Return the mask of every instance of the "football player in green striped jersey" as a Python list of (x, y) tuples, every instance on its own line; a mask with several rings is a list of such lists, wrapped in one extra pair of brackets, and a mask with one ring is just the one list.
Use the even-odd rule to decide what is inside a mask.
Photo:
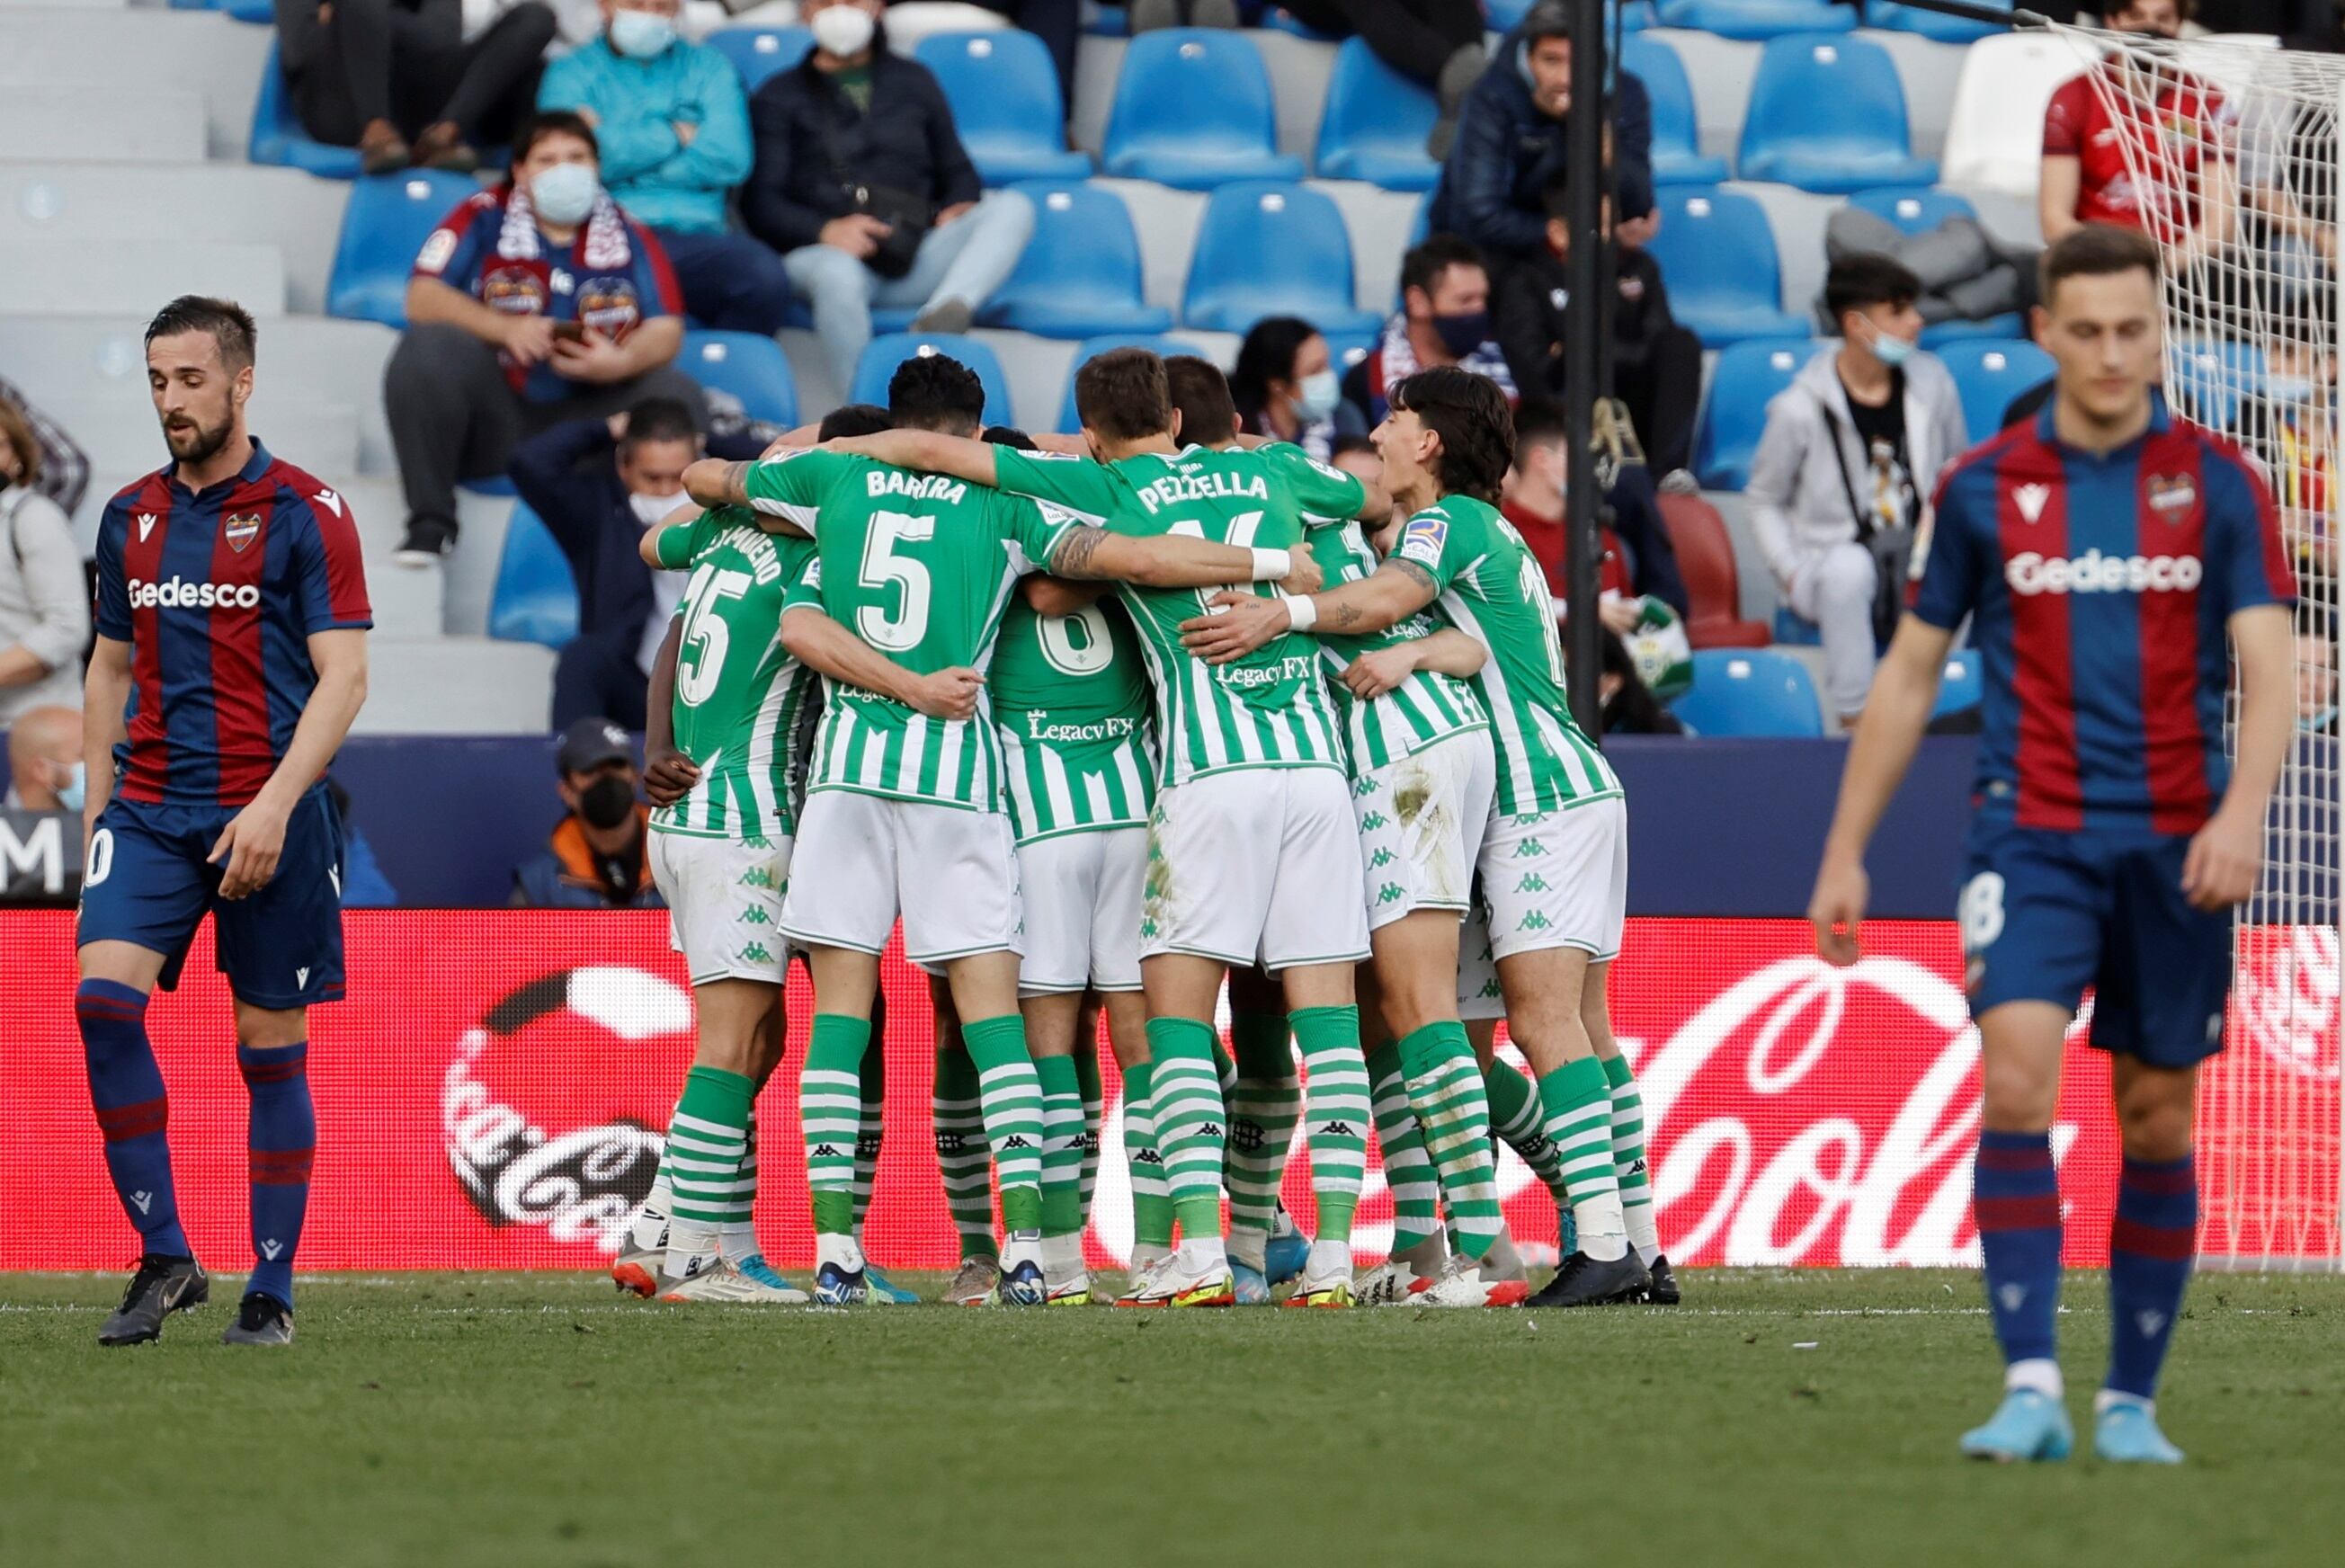
[(1626, 814), (1619, 781), (1568, 712), (1560, 644), (1543, 569), (1494, 504), (1513, 450), (1511, 416), (1501, 392), (1485, 378), (1445, 367), (1406, 378), (1387, 393), (1392, 411), (1375, 435), (1388, 486), (1409, 513), (1394, 549), (1374, 574), (1311, 597), (1230, 602), (1221, 615), (1188, 626), (1189, 647), (1210, 659), (1241, 658), (1265, 640), (1309, 628), (1355, 635), (1390, 627), (1434, 604), (1490, 655), (1473, 681), (1489, 718), (1498, 770), (1493, 807), (1476, 864), (1511, 1034), (1535, 1069), (1547, 1132), (1558, 1148), (1580, 1244), (1535, 1304), (1574, 1305), (1643, 1298), (1652, 1282), (1625, 1229), (1610, 1077), (1597, 1047), (1618, 1057), (1605, 1014), (1605, 974), (1619, 950), (1625, 918)]
[[(1150, 1017), (1151, 1105), (1183, 1237), (1179, 1250), (1144, 1276), (1128, 1300), (1134, 1305), (1219, 1306), (1235, 1298), (1221, 1213), (1226, 1113), (1213, 1059), (1213, 1015), (1225, 970), (1259, 962), (1280, 976), (1308, 1077), (1319, 1235), (1290, 1305), (1350, 1305), (1349, 1223), (1357, 1200), (1371, 1111), (1359, 1047), (1352, 969), (1368, 952), (1356, 830), (1345, 782), (1342, 740), (1309, 639), (1290, 638), (1229, 669), (1212, 672), (1180, 647), (1178, 624), (1203, 609), (1206, 594), (1152, 584), (1122, 591), (1150, 663), (1162, 759), (1143, 898), (1141, 954)], [(1288, 548), (1301, 542), (1303, 514), (1345, 515), (1363, 510), (1367, 497), (1356, 481), (1301, 458), (1180, 446), (1162, 361), (1142, 349), (1115, 349), (1084, 363), (1075, 377), (1076, 404), (1094, 461), (1027, 454), (902, 430), (846, 445), (893, 462), (1035, 497), (1132, 539), (1202, 538)]]
[[(857, 1069), (867, 1047), (879, 956), (900, 914), (908, 957), (946, 973), (978, 1079), (1000, 1181), (1005, 1229), (1000, 1300), (1039, 1305), (1044, 1295), (1041, 1242), (1041, 1095), (1017, 1004), (1021, 911), (1011, 825), (1002, 811), (1000, 744), (982, 697), (973, 720), (939, 722), (866, 691), (842, 689), (824, 713), (780, 933), (808, 950), (818, 1007), (801, 1080), (801, 1107), (817, 1237), (817, 1300), (843, 1302), (863, 1299), (863, 1259), (850, 1234)], [(756, 464), (697, 463), (686, 471), (686, 491), (705, 505), (750, 505), (771, 531), (811, 536), (824, 612), (867, 643), (918, 673), (987, 665), (1016, 579), (1030, 571), (1203, 586), (1288, 578), (1291, 552), (1174, 538), (1125, 540), (997, 491), (817, 449)], [(978, 429), (983, 392), (974, 374), (946, 356), (909, 359), (890, 385), (890, 415), (917, 428), (969, 436)]]

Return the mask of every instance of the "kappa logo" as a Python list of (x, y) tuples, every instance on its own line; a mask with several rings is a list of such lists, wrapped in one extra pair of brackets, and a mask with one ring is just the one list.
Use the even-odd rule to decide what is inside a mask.
[(773, 961), (771, 953), (761, 943), (753, 942), (745, 946), (740, 955), (741, 961), (760, 964), (769, 964)]
[(1380, 786), (1378, 782), (1374, 776), (1366, 776), (1356, 781), (1352, 788), (1355, 798), (1364, 798), (1376, 793)]
[(305, 987), (310, 972), (310, 966), (302, 966), (296, 969), (297, 987)]
[(1199, 1129), (1199, 1136), (1207, 1138), (1218, 1139), (1226, 1138), (1225, 1128), (1209, 1121), (1203, 1124)]
[(736, 885), (759, 889), (771, 890), (777, 885), (770, 871), (763, 866), (753, 866), (745, 872), (737, 881)]
[(2038, 522), (2050, 496), (2050, 486), (2039, 483), (2020, 485), (2014, 492), (2015, 502), (2026, 523), (2033, 525)]
[(273, 1239), (261, 1242), (260, 1249), (265, 1259), (272, 1261), (276, 1259), (283, 1250), (283, 1243)]
[(842, 1151), (836, 1147), (827, 1143), (819, 1144), (810, 1151), (809, 1158), (815, 1159), (835, 1159), (842, 1157)]
[(1369, 864), (1372, 869), (1381, 868), (1393, 863), (1397, 858), (1389, 848), (1379, 847), (1372, 856)]
[(262, 516), (257, 512), (231, 514), (224, 519), (222, 534), (233, 551), (242, 553), (258, 536), (262, 525)]
[(1518, 859), (1541, 857), (1547, 855), (1548, 851), (1541, 841), (1536, 837), (1527, 837), (1519, 842), (1514, 856)]
[(1517, 891), (1520, 893), (1552, 891), (1550, 886), (1538, 873), (1534, 872), (1526, 875), (1518, 884)]
[(1153, 1148), (1143, 1148), (1132, 1156), (1132, 1163), (1162, 1166), (1163, 1162), (1161, 1154)]
[(755, 926), (764, 926), (772, 924), (770, 916), (761, 905), (753, 905), (744, 909), (739, 918), (742, 924)]
[(1389, 825), (1389, 820), (1381, 813), (1372, 812), (1359, 821), (1360, 831), (1364, 833), (1371, 833), (1378, 831)]
[(141, 1190), (131, 1193), (131, 1199), (142, 1215), (150, 1212), (153, 1196), (150, 1191)]
[(146, 542), (156, 525), (157, 520), (156, 515), (149, 513), (141, 513), (137, 516), (137, 537), (141, 543)]
[(1324, 1124), (1320, 1130), (1328, 1137), (1347, 1138), (1361, 1136), (1346, 1122), (1339, 1119)]
[(1001, 1148), (1003, 1152), (1014, 1150), (1027, 1150), (1034, 1148), (1035, 1145), (1022, 1135), (1011, 1134), (1004, 1139)]
[(1550, 928), (1553, 923), (1540, 912), (1535, 910), (1527, 914), (1518, 926), (1518, 931), (1543, 931)]
[(1380, 887), (1376, 900), (1377, 905), (1381, 905), (1402, 900), (1406, 897), (1406, 892), (1402, 886), (1395, 883), (1387, 882)]

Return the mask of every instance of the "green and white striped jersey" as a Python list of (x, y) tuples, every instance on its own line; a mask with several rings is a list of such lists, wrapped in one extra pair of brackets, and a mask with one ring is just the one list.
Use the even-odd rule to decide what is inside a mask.
[(1454, 494), (1416, 514), (1405, 525), (1393, 556), (1422, 567), (1437, 584), (1439, 606), (1451, 622), (1483, 643), (1490, 655), (1473, 683), (1491, 723), (1497, 765), (1497, 811), (1524, 816), (1619, 796), (1622, 788), (1605, 759), (1576, 723), (1567, 704), (1564, 661), (1546, 576), (1526, 543), (1497, 510), (1472, 497)]
[(1020, 845), (1068, 834), (1146, 824), (1154, 796), (1155, 759), (1149, 718), (1150, 688), (1140, 645), (1126, 610), (1112, 601), (1098, 602), (1070, 616), (1043, 616), (1014, 594), (1000, 630), (989, 675), (989, 692), (1003, 754), (1010, 817)]
[[(1078, 459), (1004, 450), (995, 455), (1000, 487), (1035, 497), (1119, 533), (1140, 537), (1176, 534), (1243, 547), (1294, 548), (1302, 542), (1304, 516), (1336, 517), (1356, 511), (1365, 499), (1357, 481), (1291, 448), (1219, 451), (1193, 445), (1175, 454), (1140, 454), (1106, 465)], [(1155, 693), (1161, 786), (1168, 788), (1210, 774), (1251, 767), (1345, 766), (1341, 733), (1318, 670), (1319, 655), (1313, 639), (1288, 632), (1240, 661), (1210, 667), (1182, 646), (1179, 624), (1202, 613), (1218, 590), (1154, 590), (1126, 584), (1120, 591), (1139, 633)], [(1256, 594), (1275, 593), (1271, 584), (1254, 584)]]
[[(1348, 737), (1352, 776), (1358, 779), (1454, 733), (1487, 728), (1488, 718), (1467, 682), (1419, 669), (1391, 692), (1372, 700), (1359, 701), (1340, 680), (1330, 678), (1329, 688)], [(1380, 564), (1356, 521), (1313, 531), (1311, 544), (1330, 589), (1371, 576)], [(1446, 624), (1430, 608), (1380, 632), (1365, 634), (1315, 633), (1333, 676), (1362, 653), (1426, 638)]]
[(680, 612), (684, 616), (673, 706), (674, 744), (701, 770), (698, 781), (686, 796), (655, 812), (650, 824), (655, 830), (706, 837), (758, 840), (795, 832), (797, 777), (806, 759), (797, 749), (805, 714), (820, 704), (819, 679), (784, 650), (779, 634), (780, 616), (790, 602), (811, 601), (815, 548), (809, 541), (769, 535), (742, 509), (726, 507), (660, 531), (655, 542), (661, 567), (691, 572)]
[[(745, 484), (754, 508), (811, 530), (816, 543), (818, 588), (824, 611), (875, 649), (918, 674), (966, 665), (985, 672), (1017, 579), (1046, 561), (1073, 521), (1062, 515), (1048, 517), (1030, 500), (955, 479), (889, 467), (858, 456), (814, 450), (756, 464)], [(1001, 767), (991, 714), (984, 700), (971, 721), (939, 721), (871, 692), (835, 683), (816, 742), (808, 792), (838, 789), (984, 811), (1000, 810)]]

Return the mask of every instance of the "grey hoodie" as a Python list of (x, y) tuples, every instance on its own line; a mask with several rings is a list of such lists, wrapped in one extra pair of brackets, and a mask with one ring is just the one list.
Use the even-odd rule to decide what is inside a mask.
[[(1842, 475), (1862, 492), (1871, 460), (1859, 445), (1845, 391), (1834, 365), (1841, 340), (1827, 340), (1786, 389), (1772, 399), (1744, 492), (1756, 542), (1779, 582), (1788, 582), (1807, 557), (1858, 536)], [(1940, 470), (1969, 445), (1958, 390), (1941, 360), (1919, 351), (1903, 365), (1906, 449), (1914, 486), (1922, 500), (1916, 524), (1917, 542), (1928, 538), (1929, 503)], [(1841, 450), (1836, 464), (1824, 410), (1837, 421)]]

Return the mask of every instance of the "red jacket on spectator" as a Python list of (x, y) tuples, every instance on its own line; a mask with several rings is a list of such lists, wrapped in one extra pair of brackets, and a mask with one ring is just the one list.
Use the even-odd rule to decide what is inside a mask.
[[(2208, 157), (2228, 161), (2236, 113), (2212, 88), (2188, 77), (2164, 82), (2150, 104), (2110, 66), (2103, 65), (2097, 86), (2092, 71), (2072, 78), (2055, 91), (2046, 112), (2042, 153), (2078, 158), (2080, 181), (2075, 216), (2079, 221), (2131, 227), (2169, 244), (2194, 230), (2198, 222), (2198, 174)], [(2131, 156), (2153, 178), (2138, 182), (2127, 167), (2128, 144)]]

